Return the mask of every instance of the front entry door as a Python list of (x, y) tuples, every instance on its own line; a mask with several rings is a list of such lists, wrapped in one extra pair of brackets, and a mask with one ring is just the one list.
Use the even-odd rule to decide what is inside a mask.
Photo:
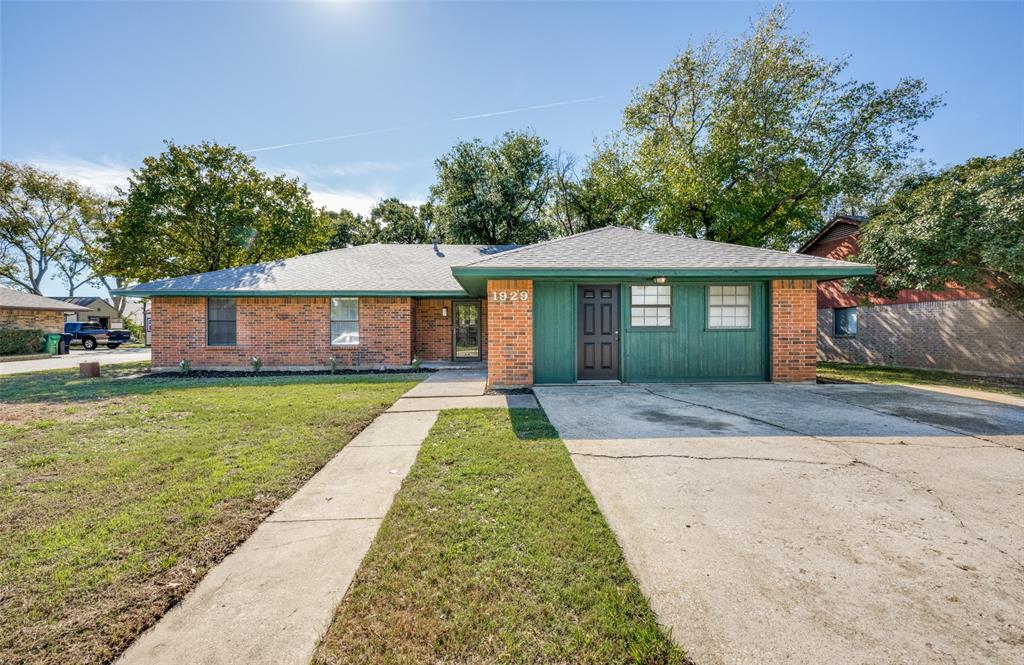
[(619, 378), (619, 287), (615, 285), (580, 285), (578, 289), (578, 348), (577, 379), (582, 380), (615, 380)]
[(462, 302), (456, 300), (453, 304), (454, 342), (454, 360), (460, 361), (481, 360), (481, 342), (480, 303), (474, 301)]

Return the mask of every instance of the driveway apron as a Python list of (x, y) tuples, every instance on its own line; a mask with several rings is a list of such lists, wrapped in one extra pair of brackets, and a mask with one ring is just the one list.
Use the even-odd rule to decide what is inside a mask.
[[(189, 595), (140, 638), (118, 659), (122, 665), (184, 665), (244, 663), (248, 665), (306, 665), (349, 585), (440, 409), (509, 405), (504, 395), (484, 395), (484, 374), (440, 370), (417, 385), (350, 442), (305, 485), (283, 504), (237, 549), (212, 569)], [(511, 395), (517, 405), (537, 406), (532, 396)]]
[(1024, 658), (1024, 408), (897, 386), (829, 385), (760, 385), (574, 387), (536, 388), (538, 399), (565, 442), (576, 465), (620, 541), (628, 561), (659, 618), (696, 664), (705, 665), (782, 663), (816, 665), (975, 663), (1019, 664)]

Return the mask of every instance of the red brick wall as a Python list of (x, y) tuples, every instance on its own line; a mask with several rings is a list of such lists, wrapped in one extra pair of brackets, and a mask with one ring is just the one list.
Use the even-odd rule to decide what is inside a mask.
[(816, 285), (814, 280), (773, 280), (771, 287), (771, 352), (772, 382), (814, 381), (816, 376), (816, 326), (817, 322)]
[[(899, 291), (896, 299), (892, 300), (871, 296), (866, 299), (872, 304), (895, 304), (966, 300), (983, 298), (983, 294), (958, 287), (950, 283), (949, 288), (936, 291), (910, 290), (906, 289)], [(860, 304), (858, 298), (846, 292), (843, 285), (846, 280), (832, 280), (820, 283), (818, 287), (817, 308), (824, 309), (842, 307), (854, 307)], [(839, 260), (848, 260), (859, 251), (858, 233), (840, 239), (818, 243), (807, 249), (806, 254)]]
[(57, 333), (62, 332), (65, 319), (64, 313), (59, 311), (0, 308), (0, 328), (5, 327), (19, 329), (38, 329), (46, 333)]
[(333, 355), (340, 366), (408, 365), (411, 361), (413, 352), (413, 306), (410, 298), (359, 298), (360, 342), (358, 346), (340, 347), (330, 345), (330, 299), (326, 297), (253, 297), (236, 299), (236, 347), (206, 347), (206, 297), (158, 297), (152, 299), (152, 363), (154, 367), (174, 367), (183, 359), (188, 359), (194, 367), (247, 367), (252, 356), (260, 357), (265, 368), (288, 366), (326, 366)]
[[(453, 301), (449, 299), (422, 298), (414, 300), (414, 354), (416, 358), (426, 361), (453, 361)], [(487, 356), (487, 329), (486, 325), (487, 307), (487, 300), (481, 300), (481, 331), (481, 355), (484, 360)], [(442, 307), (447, 307), (447, 317), (442, 316)]]
[[(488, 314), (486, 323), (489, 352), (487, 361), (488, 373), (488, 384), (494, 386), (525, 386), (533, 384), (533, 357), (532, 320), (533, 292), (531, 280), (488, 280), (487, 287)], [(495, 293), (508, 293), (506, 300), (495, 300)], [(512, 299), (512, 294), (526, 292), (526, 298)]]

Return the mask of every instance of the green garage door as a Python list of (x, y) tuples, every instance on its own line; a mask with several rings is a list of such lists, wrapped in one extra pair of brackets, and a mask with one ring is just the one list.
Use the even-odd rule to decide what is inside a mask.
[[(725, 282), (705, 283), (671, 282), (670, 326), (634, 325), (639, 322), (663, 323), (664, 319), (648, 313), (646, 318), (631, 316), (643, 312), (634, 310), (630, 284), (623, 284), (621, 297), (623, 318), (622, 353), (622, 380), (630, 382), (760, 381), (768, 379), (768, 338), (767, 285), (762, 282), (733, 283)], [(647, 282), (637, 286), (651, 285)]]
[(576, 345), (575, 320), (576, 285), (571, 282), (552, 282), (534, 281), (533, 328), (534, 382), (538, 384), (571, 383), (575, 381), (575, 367)]

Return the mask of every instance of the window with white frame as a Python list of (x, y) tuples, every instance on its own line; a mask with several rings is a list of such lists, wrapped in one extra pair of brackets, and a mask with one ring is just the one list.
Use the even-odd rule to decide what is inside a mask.
[(671, 327), (671, 285), (636, 285), (631, 287), (630, 318), (632, 327)]
[(341, 346), (353, 346), (359, 344), (359, 313), (358, 298), (331, 298), (330, 314), (331, 340), (332, 345)]
[(708, 329), (729, 328), (750, 328), (751, 322), (751, 287), (747, 285), (709, 285), (708, 290)]

